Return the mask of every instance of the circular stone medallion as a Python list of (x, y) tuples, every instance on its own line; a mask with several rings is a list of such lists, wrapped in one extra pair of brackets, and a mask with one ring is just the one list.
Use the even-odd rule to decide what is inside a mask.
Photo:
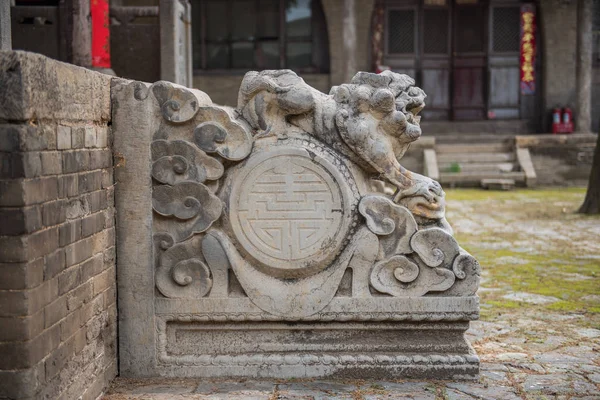
[(290, 278), (307, 276), (326, 268), (338, 253), (344, 242), (352, 221), (352, 194), (346, 180), (337, 167), (323, 157), (302, 148), (282, 147), (278, 146), (253, 156), (233, 179), (229, 214), (232, 228), (237, 240), (248, 255), (256, 260), (263, 271), (277, 277)]

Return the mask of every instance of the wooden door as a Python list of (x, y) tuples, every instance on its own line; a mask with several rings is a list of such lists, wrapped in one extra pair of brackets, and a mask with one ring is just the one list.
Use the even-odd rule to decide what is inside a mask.
[(451, 118), (450, 79), (451, 27), (451, 10), (449, 2), (431, 4), (425, 3), (422, 10), (420, 22), (420, 61), (421, 73), (418, 77), (419, 84), (427, 95), (426, 106), (422, 113), (426, 120), (447, 120)]
[(490, 7), (489, 78), (488, 114), (491, 119), (503, 119), (520, 118), (520, 60), (519, 56), (520, 42), (520, 3), (516, 0), (512, 4), (506, 0), (497, 3), (493, 2)]
[(453, 30), (453, 37), (452, 78), (453, 120), (464, 120), (485, 119), (487, 115), (485, 90), (486, 90), (486, 47), (487, 42), (486, 27), (486, 3), (482, 0), (463, 1), (457, 0), (454, 7)]

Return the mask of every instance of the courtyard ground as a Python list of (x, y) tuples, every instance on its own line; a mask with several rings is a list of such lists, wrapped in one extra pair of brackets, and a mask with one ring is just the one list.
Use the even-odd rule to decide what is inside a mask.
[(483, 282), (478, 293), (481, 298), (481, 320), (471, 324), (468, 337), (481, 358), (481, 374), (478, 382), (399, 381), (346, 381), (274, 380), (261, 381), (241, 380), (154, 380), (140, 381), (117, 378), (104, 400), (143, 399), (455, 399), (600, 399), (600, 217), (575, 214), (584, 197), (584, 188), (562, 188), (545, 190), (522, 190), (503, 192), (458, 189), (447, 191), (448, 205), (448, 219), (454, 228), (459, 243), (479, 260), (483, 269)]

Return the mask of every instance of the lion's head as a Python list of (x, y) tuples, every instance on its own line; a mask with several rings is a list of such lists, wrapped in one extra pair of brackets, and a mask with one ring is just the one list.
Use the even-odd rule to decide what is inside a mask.
[(401, 189), (411, 186), (410, 173), (401, 166), (398, 160), (404, 155), (410, 143), (418, 139), (421, 133), (419, 112), (423, 109), (426, 95), (420, 88), (414, 86), (415, 81), (408, 76), (388, 71), (378, 74), (360, 72), (355, 75), (349, 84), (345, 84), (332, 88), (331, 92), (337, 107), (335, 121), (341, 136), (348, 146), (364, 160), (370, 167), (386, 177), (388, 181)]
[(369, 114), (374, 121), (380, 121), (377, 129), (403, 142), (411, 142), (419, 138), (421, 134), (419, 113), (425, 105), (426, 94), (419, 88), (414, 86), (415, 81), (409, 76), (388, 71), (379, 74), (360, 72), (355, 75), (349, 84), (345, 84), (332, 88), (331, 93), (338, 104), (340, 110), (345, 110), (351, 115)]

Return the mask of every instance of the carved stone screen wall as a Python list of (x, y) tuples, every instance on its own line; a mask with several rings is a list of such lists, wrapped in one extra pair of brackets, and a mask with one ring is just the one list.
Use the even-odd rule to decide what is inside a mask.
[(470, 321), (478, 318), (479, 263), (458, 245), (444, 216), (444, 193), (438, 183), (401, 167), (399, 161), (411, 142), (420, 137), (419, 114), (426, 96), (407, 75), (358, 73), (349, 84), (334, 87), (329, 95), (316, 91), (290, 70), (249, 72), (242, 81), (237, 109), (214, 105), (205, 93), (164, 82), (152, 84), (114, 80), (112, 88), (118, 246), (120, 373), (124, 376), (356, 377), (389, 377), (475, 378), (480, 361), (464, 337)]

